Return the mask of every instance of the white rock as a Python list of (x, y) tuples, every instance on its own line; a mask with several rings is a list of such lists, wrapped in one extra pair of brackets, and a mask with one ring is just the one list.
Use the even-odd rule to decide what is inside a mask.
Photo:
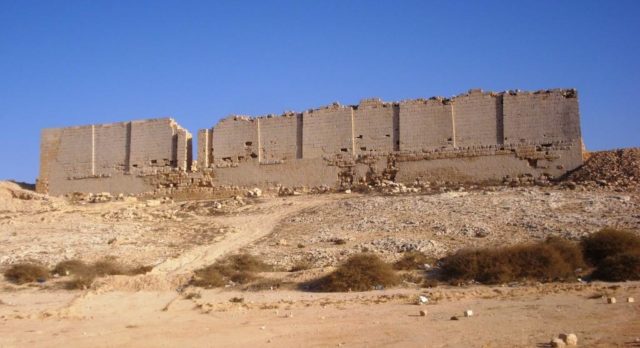
[(418, 304), (427, 304), (429, 301), (428, 297), (423, 295), (420, 295), (418, 298)]
[(464, 315), (465, 317), (469, 317), (473, 316), (473, 311), (471, 310), (465, 310)]
[(617, 301), (615, 297), (608, 297), (607, 299), (607, 303), (611, 304), (615, 304)]
[(634, 303), (635, 301), (633, 297), (628, 297), (627, 300), (628, 303)]
[(562, 348), (566, 347), (566, 345), (564, 341), (562, 339), (558, 338), (553, 338), (550, 343), (551, 347), (558, 348)]
[(559, 338), (563, 340), (564, 343), (569, 346), (576, 346), (578, 342), (578, 339), (576, 335), (572, 333), (568, 333), (570, 334), (561, 334), (560, 333)]
[(352, 191), (349, 189), (348, 189), (343, 192), (346, 194), (350, 194)]

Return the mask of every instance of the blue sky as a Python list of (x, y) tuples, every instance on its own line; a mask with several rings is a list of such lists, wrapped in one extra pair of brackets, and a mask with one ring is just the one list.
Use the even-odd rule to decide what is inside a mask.
[(353, 105), (363, 98), (376, 96), (389, 101), (438, 95), (451, 96), (475, 88), (500, 91), (510, 89), (530, 90), (572, 86), (579, 90), (583, 134), (588, 150), (640, 146), (640, 1), (348, 1), (158, 1), (61, 1), (0, 0), (0, 119), (3, 131), (0, 136), (0, 177), (33, 182), (38, 173), (40, 128), (44, 128), (170, 116), (195, 134), (197, 129), (210, 127), (229, 114), (259, 115), (312, 108), (336, 101)]

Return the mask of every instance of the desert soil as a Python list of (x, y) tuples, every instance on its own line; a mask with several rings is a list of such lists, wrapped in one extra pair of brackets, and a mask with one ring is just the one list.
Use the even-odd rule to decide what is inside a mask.
[[(89, 290), (62, 290), (59, 278), (40, 284), (15, 285), (0, 279), (0, 347), (64, 347), (265, 346), (542, 347), (561, 332), (577, 333), (581, 346), (615, 347), (640, 346), (640, 304), (626, 302), (627, 296), (640, 300), (640, 282), (611, 283), (515, 284), (494, 287), (477, 285), (461, 287), (444, 285), (425, 289), (407, 282), (396, 288), (364, 292), (326, 294), (305, 292), (290, 286), (273, 290), (249, 291), (236, 287), (208, 290), (186, 286), (193, 271), (231, 253), (246, 252), (258, 255), (278, 269), (263, 276), (294, 284), (325, 274), (351, 254), (362, 251), (375, 252), (390, 262), (400, 257), (404, 251), (419, 250), (437, 258), (463, 247), (496, 246), (539, 240), (554, 235), (576, 240), (607, 225), (640, 231), (640, 195), (637, 191), (608, 188), (501, 187), (427, 194), (380, 195), (330, 194), (281, 197), (268, 194), (262, 197), (172, 202), (168, 200), (146, 202), (130, 199), (105, 203), (83, 204), (36, 194), (7, 181), (0, 183), (0, 270), (20, 261), (36, 261), (51, 266), (67, 258), (94, 261), (108, 256), (132, 264), (155, 266), (147, 275), (106, 277), (98, 279)], [(299, 261), (307, 261), (313, 268), (299, 272), (286, 272)], [(416, 298), (423, 293), (431, 300), (428, 305), (416, 306)], [(602, 296), (617, 296), (617, 304), (607, 304)], [(465, 309), (474, 310), (474, 316), (466, 318), (462, 315)], [(422, 318), (420, 309), (429, 312)]]

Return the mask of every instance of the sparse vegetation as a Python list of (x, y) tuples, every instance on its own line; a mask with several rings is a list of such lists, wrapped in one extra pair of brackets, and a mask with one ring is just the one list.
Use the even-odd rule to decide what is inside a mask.
[(610, 256), (605, 258), (599, 263), (597, 268), (592, 275), (593, 278), (608, 281), (640, 280), (640, 252), (627, 252)]
[(59, 262), (54, 268), (52, 272), (54, 274), (61, 276), (71, 275), (84, 274), (88, 272), (90, 267), (87, 264), (80, 260), (73, 259), (71, 260), (67, 260)]
[(606, 228), (590, 235), (583, 240), (582, 244), (585, 258), (595, 266), (608, 257), (624, 253), (640, 253), (640, 237), (629, 231), (610, 228)]
[(428, 257), (423, 253), (418, 251), (411, 251), (403, 254), (401, 259), (394, 263), (393, 267), (397, 270), (411, 270), (420, 269), (425, 265), (423, 264), (432, 263), (433, 260)]
[(85, 289), (90, 287), (95, 278), (110, 275), (134, 275), (147, 273), (153, 268), (150, 266), (143, 266), (131, 267), (119, 262), (114, 258), (106, 258), (89, 265), (80, 260), (67, 260), (59, 263), (53, 268), (53, 273), (62, 276), (71, 275), (72, 279), (68, 280), (63, 283), (63, 287), (70, 290), (77, 289)]
[(368, 291), (378, 287), (386, 287), (398, 284), (400, 280), (390, 265), (384, 262), (377, 255), (366, 253), (362, 253), (351, 256), (345, 263), (340, 266), (333, 272), (321, 278), (306, 284), (306, 288), (313, 291), (330, 292), (355, 291)]
[(294, 264), (290, 269), (289, 271), (292, 272), (297, 272), (305, 270), (312, 268), (312, 263), (306, 260), (300, 260)]
[(592, 275), (593, 278), (608, 281), (640, 280), (640, 237), (629, 231), (606, 228), (585, 238), (582, 243), (585, 256), (590, 263), (596, 268)]
[(454, 282), (475, 281), (487, 284), (496, 284), (525, 279), (543, 281), (563, 281), (574, 279), (576, 269), (584, 267), (579, 245), (566, 241), (557, 239), (550, 239), (541, 243), (518, 245), (504, 248), (466, 249), (461, 250), (443, 259), (442, 264), (441, 276), (444, 281)]
[(49, 270), (45, 267), (39, 264), (33, 263), (19, 263), (12, 266), (4, 272), (4, 275), (7, 280), (18, 285), (38, 281), (44, 281), (50, 278), (50, 274)]
[(230, 281), (239, 284), (246, 284), (259, 278), (255, 273), (269, 271), (273, 270), (273, 267), (265, 263), (255, 256), (248, 254), (239, 254), (230, 256), (211, 265), (194, 271), (195, 276), (191, 283), (193, 285), (207, 288), (220, 287), (225, 285)]

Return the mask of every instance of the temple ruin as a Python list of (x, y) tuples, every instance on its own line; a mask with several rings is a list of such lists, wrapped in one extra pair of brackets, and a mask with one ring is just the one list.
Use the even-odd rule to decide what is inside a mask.
[(192, 160), (192, 135), (169, 118), (42, 130), (40, 172), (37, 184), (37, 191), (57, 195), (73, 192), (102, 192), (135, 194), (159, 189), (207, 188), (223, 185), (270, 187), (275, 186), (327, 186), (344, 188), (377, 180), (390, 180), (401, 182), (444, 180), (451, 182), (476, 182), (502, 180), (505, 176), (558, 177), (582, 164), (582, 144), (577, 93), (574, 89), (558, 89), (533, 92), (511, 91), (491, 93), (476, 89), (449, 99), (438, 97), (386, 103), (378, 99), (367, 99), (352, 107), (335, 104), (317, 109), (258, 117), (232, 116), (223, 119), (211, 128), (197, 131), (197, 160)]

